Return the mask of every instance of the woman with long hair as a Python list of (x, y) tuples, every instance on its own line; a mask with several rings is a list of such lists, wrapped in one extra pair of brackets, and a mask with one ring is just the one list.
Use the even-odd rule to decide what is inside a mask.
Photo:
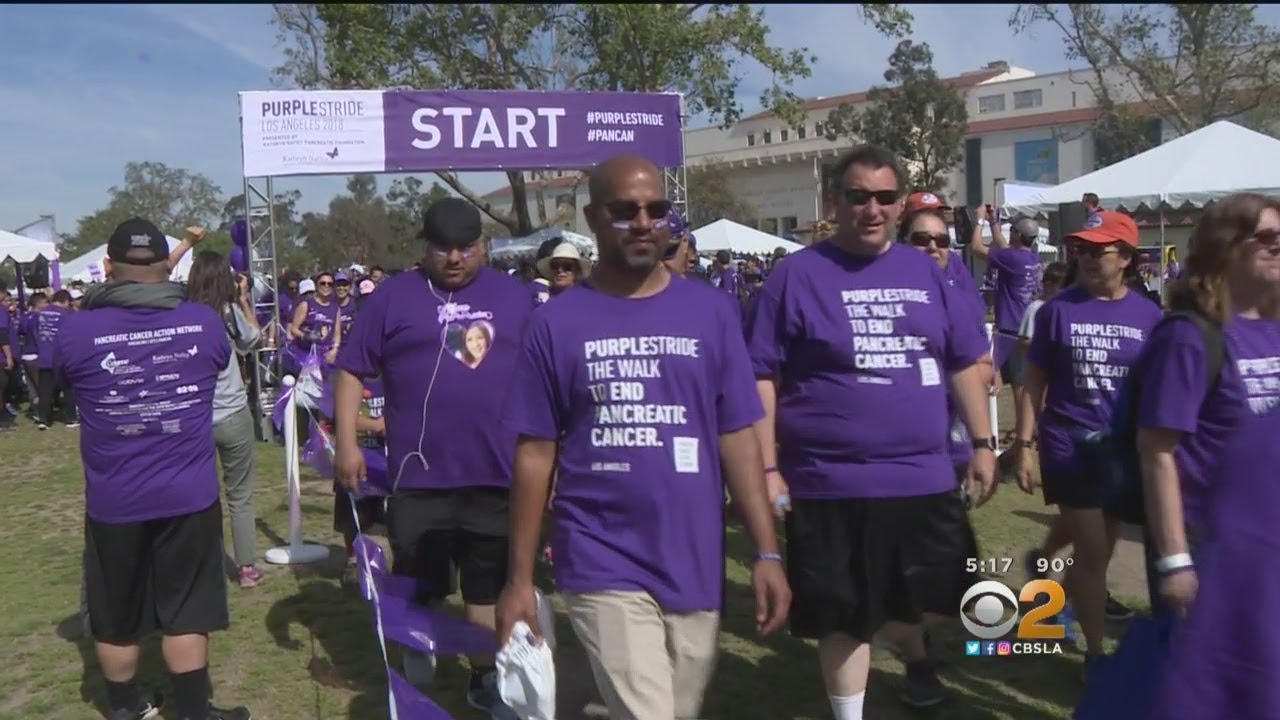
[(287, 330), (294, 352), (303, 358), (313, 351), (318, 352), (327, 364), (332, 364), (341, 342), (341, 325), (339, 321), (339, 306), (335, 299), (335, 279), (333, 273), (321, 272), (314, 280), (316, 290), (314, 295), (300, 300), (296, 303), (292, 319)]
[(233, 275), (227, 257), (212, 251), (201, 251), (194, 257), (187, 284), (187, 300), (210, 306), (222, 317), (235, 352), (219, 375), (213, 399), (213, 425), (215, 442), (223, 471), (227, 504), (239, 584), (243, 589), (257, 585), (264, 577), (256, 565), (256, 523), (252, 499), (255, 442), (253, 414), (250, 410), (239, 358), (252, 352), (261, 339), (261, 332), (254, 314), (247, 275)]
[(1109, 427), (1122, 383), (1138, 359), (1150, 330), (1161, 320), (1162, 310), (1127, 282), (1136, 274), (1138, 230), (1132, 218), (1117, 212), (1101, 211), (1091, 216), (1084, 229), (1066, 238), (1076, 253), (1077, 283), (1050, 299), (1037, 311), (1025, 369), (1026, 389), (1016, 431), (1018, 484), (1025, 492), (1034, 493), (1035, 481), (1031, 466), (1033, 439), (1038, 422), (1039, 471), (1046, 504), (1057, 505), (1075, 554), (1066, 576), (1066, 589), (1085, 637), (1087, 673), (1103, 654), (1106, 599), (1106, 572), (1120, 525), (1103, 514), (1103, 485), (1089, 464), (1083, 445), (1092, 434)]
[(1206, 210), (1191, 239), (1184, 277), (1170, 285), (1167, 301), (1174, 315), (1153, 332), (1142, 366), (1138, 405), (1138, 448), (1141, 464), (1149, 533), (1153, 607), (1161, 603), (1178, 613), (1186, 610), (1198, 590), (1194, 558), (1210, 496), (1216, 491), (1212, 481), (1228, 440), (1250, 415), (1263, 414), (1280, 403), (1280, 201), (1252, 193), (1229, 196)]

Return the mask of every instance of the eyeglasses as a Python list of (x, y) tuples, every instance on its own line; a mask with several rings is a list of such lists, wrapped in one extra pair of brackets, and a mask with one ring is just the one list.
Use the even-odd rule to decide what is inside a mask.
[(335, 284), (331, 281), (321, 281), (317, 283), (317, 287), (331, 287)]
[(674, 204), (669, 200), (663, 199), (640, 203), (634, 201), (618, 200), (605, 203), (605, 208), (612, 219), (622, 221), (633, 221), (639, 214), (642, 208), (650, 219), (656, 221), (664, 220)]
[(866, 205), (874, 198), (879, 205), (886, 206), (898, 203), (901, 193), (897, 190), (887, 190), (873, 191), (861, 188), (849, 188), (844, 191), (844, 198), (850, 205), (859, 206)]
[[(447, 260), (455, 250), (451, 249), (431, 248), (430, 251), (433, 257), (439, 260)], [(469, 260), (475, 257), (480, 250), (474, 247), (470, 247), (459, 251), (463, 260)]]
[(909, 242), (918, 247), (928, 247), (931, 243), (935, 245), (939, 248), (948, 248), (951, 241), (949, 234), (942, 233), (914, 232), (909, 235)]
[(571, 262), (556, 262), (550, 264), (551, 273), (575, 273), (578, 269), (578, 264)]

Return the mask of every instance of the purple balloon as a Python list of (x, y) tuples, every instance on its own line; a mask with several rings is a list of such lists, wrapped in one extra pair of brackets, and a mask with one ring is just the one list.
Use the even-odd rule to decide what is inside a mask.
[(244, 247), (237, 246), (232, 248), (229, 255), (231, 267), (237, 272), (248, 272), (248, 257)]
[(230, 235), (234, 245), (238, 248), (243, 248), (247, 246), (248, 237), (247, 236), (247, 222), (242, 218), (238, 218), (230, 225)]

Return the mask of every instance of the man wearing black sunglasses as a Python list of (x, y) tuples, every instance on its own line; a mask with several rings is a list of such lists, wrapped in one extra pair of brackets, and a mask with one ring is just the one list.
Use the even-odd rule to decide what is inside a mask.
[(956, 475), (948, 449), (948, 393), (954, 398), (975, 447), (967, 481), (981, 502), (994, 490), (994, 440), (987, 410), (987, 374), (978, 362), (987, 352), (987, 339), (932, 259), (893, 240), (902, 211), (902, 176), (896, 156), (885, 149), (866, 145), (846, 153), (834, 167), (840, 188), (835, 235), (790, 256), (770, 274), (753, 305), (748, 324), (748, 342), (767, 419), (759, 427), (770, 496), (789, 495), (787, 567), (794, 594), (790, 624), (793, 636), (817, 640), (824, 683), (836, 720), (861, 720), (870, 661), (870, 641), (884, 629), (908, 660), (905, 700), (919, 706), (942, 702), (941, 688), (915, 626), (929, 615), (955, 617), (968, 580), (963, 565), (973, 549), (956, 493)]
[(556, 472), (553, 545), (556, 580), (612, 718), (699, 718), (703, 695), (714, 666), (724, 588), (724, 489), (726, 485), (758, 553), (752, 571), (758, 632), (768, 634), (784, 624), (790, 600), (765, 487), (753, 423), (763, 417), (735, 313), (708, 285), (675, 277), (660, 262), (668, 245), (670, 202), (663, 198), (662, 173), (645, 159), (624, 155), (601, 164), (591, 175), (586, 217), (598, 241), (599, 259), (588, 280), (566, 291), (533, 315), (503, 418), (520, 436), (516, 450), (509, 577), (498, 606), (499, 641), (505, 644), (517, 620), (538, 626), (532, 575), (552, 478)]

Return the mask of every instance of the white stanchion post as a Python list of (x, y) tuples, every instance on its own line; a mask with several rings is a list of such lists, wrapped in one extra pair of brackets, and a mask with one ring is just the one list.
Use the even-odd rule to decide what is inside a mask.
[(289, 545), (268, 549), (264, 556), (266, 562), (279, 565), (311, 564), (328, 559), (329, 551), (325, 546), (305, 543), (302, 538), (302, 520), (300, 490), (300, 450), (298, 440), (296, 396), (292, 389), (296, 381), (293, 376), (286, 376), (281, 380), (289, 397), (286, 403), (283, 432), (285, 437), (285, 470), (287, 486), (289, 514)]
[[(989, 398), (989, 413), (992, 430), (995, 437), (1000, 438), (1000, 429), (998, 415), (998, 396), (990, 393)], [(993, 324), (987, 322), (986, 327), (991, 345), (993, 364), (993, 374), (1000, 372), (999, 367), (995, 365), (994, 349), (995, 333), (995, 329)], [(1003, 448), (998, 448), (995, 452), (997, 457), (1003, 453)]]

